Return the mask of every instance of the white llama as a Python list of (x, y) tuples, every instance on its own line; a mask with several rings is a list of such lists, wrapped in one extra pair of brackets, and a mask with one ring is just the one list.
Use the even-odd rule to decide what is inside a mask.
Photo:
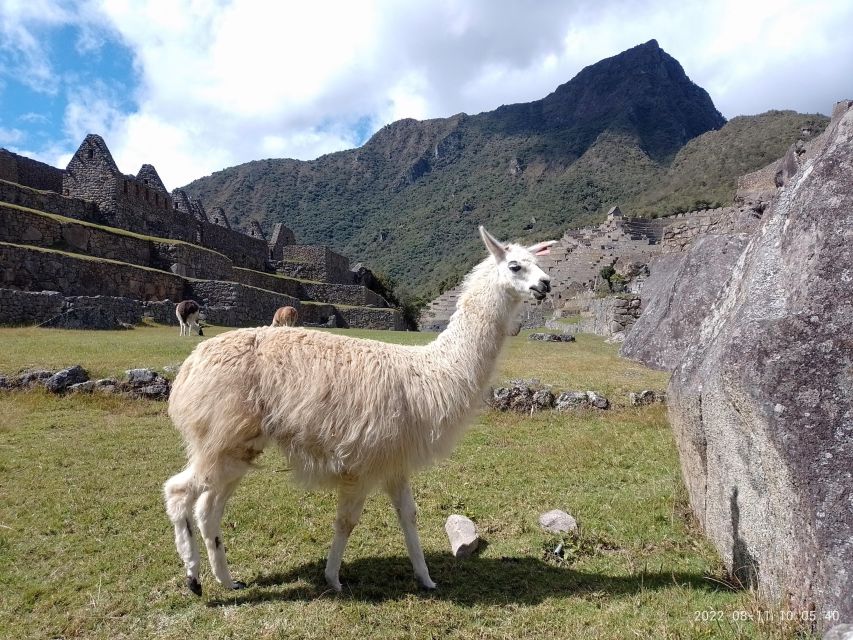
[(502, 244), (480, 226), (481, 237), (491, 255), (468, 274), (455, 311), (445, 331), (428, 345), (412, 347), (354, 338), (310, 330), (263, 327), (231, 331), (199, 344), (181, 367), (169, 399), (169, 415), (186, 442), (188, 465), (164, 484), (166, 508), (174, 527), (176, 547), (186, 569), (188, 588), (200, 595), (198, 543), (191, 524), (193, 508), (215, 578), (225, 587), (237, 589), (246, 585), (231, 578), (219, 529), (226, 502), (253, 461), (268, 444), (275, 443), (290, 462), (295, 478), (308, 487), (336, 487), (339, 501), (325, 577), (331, 587), (340, 591), (339, 570), (347, 539), (360, 517), (366, 496), (376, 486), (385, 489), (395, 507), (416, 576), (425, 588), (433, 589), (416, 528), (416, 509), (409, 483), (410, 474), (449, 452), (482, 398), (511, 321), (525, 295), (541, 300), (550, 289), (550, 278), (537, 265), (536, 256), (546, 254), (553, 240), (528, 247)]
[(202, 326), (198, 322), (198, 318), (200, 311), (199, 305), (193, 300), (184, 300), (176, 305), (176, 315), (180, 325), (179, 336), (191, 336), (191, 328), (193, 324), (195, 325), (199, 336), (204, 336)]

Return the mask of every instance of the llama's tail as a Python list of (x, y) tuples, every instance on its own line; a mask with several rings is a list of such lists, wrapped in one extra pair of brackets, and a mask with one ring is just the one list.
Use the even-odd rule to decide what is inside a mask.
[(191, 532), (191, 520), (195, 503), (204, 488), (196, 475), (193, 467), (189, 466), (181, 472), (173, 476), (165, 482), (163, 487), (167, 513), (170, 519), (177, 528), (178, 525), (185, 526)]

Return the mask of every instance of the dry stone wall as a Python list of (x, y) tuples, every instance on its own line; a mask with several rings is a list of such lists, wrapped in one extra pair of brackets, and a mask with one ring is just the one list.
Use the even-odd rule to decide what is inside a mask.
[(283, 260), (280, 271), (290, 277), (325, 282), (348, 284), (353, 282), (353, 276), (349, 268), (349, 262), (347, 258), (336, 253), (324, 246), (302, 245), (286, 245), (283, 251)]
[(268, 249), (266, 241), (258, 238), (254, 238), (209, 222), (198, 222), (199, 236), (197, 242), (230, 258), (235, 265), (257, 270), (265, 270), (268, 260)]
[[(401, 327), (400, 314), (356, 310), (356, 306), (387, 307), (387, 302), (379, 295), (355, 283), (348, 259), (324, 247), (294, 246), (293, 231), (277, 223), (268, 242), (256, 221), (248, 235), (231, 230), (224, 212), (218, 209), (210, 219), (199, 200), (190, 200), (181, 189), (169, 194), (153, 165), (143, 165), (136, 176), (120, 172), (101, 136), (89, 134), (63, 171), (0, 149), (0, 285), (11, 291), (55, 289), (62, 292), (63, 318), (79, 317), (95, 326), (116, 325), (140, 316), (141, 305), (128, 300), (147, 301), (146, 314), (162, 322), (174, 322), (172, 303), (196, 292), (205, 298), (214, 320), (229, 325), (266, 323), (279, 305), (299, 306), (299, 298), (316, 298), (339, 306), (352, 305), (343, 314), (331, 307), (342, 325), (364, 321), (368, 326)], [(23, 306), (30, 311), (0, 314), (0, 321), (33, 320), (56, 310), (58, 297), (31, 297), (10, 293), (17, 300), (33, 300)], [(308, 284), (270, 274), (274, 261), (316, 281)], [(90, 306), (102, 303), (104, 314), (89, 313)], [(99, 297), (105, 290), (115, 295)]]
[(118, 231), (103, 229), (93, 225), (68, 219), (51, 217), (38, 212), (0, 203), (0, 242), (16, 243), (73, 252), (95, 257), (117, 260), (140, 266), (151, 267), (188, 277), (208, 279), (230, 279), (232, 272), (232, 263), (225, 255), (191, 244), (178, 242), (158, 242)]
[(16, 183), (28, 185), (35, 189), (53, 191), (60, 194), (62, 186), (62, 170), (38, 161), (15, 154), (0, 148), (0, 179)]
[(0, 202), (7, 203), (45, 212), (95, 223), (103, 222), (96, 204), (78, 199), (64, 197), (57, 193), (46, 191), (40, 191), (24, 186), (0, 180)]
[(587, 311), (581, 313), (580, 331), (608, 337), (624, 333), (630, 330), (641, 314), (641, 298), (636, 295), (626, 295), (624, 296), (611, 296), (604, 298), (590, 300)]
[(42, 323), (60, 314), (63, 306), (64, 297), (61, 293), (54, 291), (43, 291), (33, 292), (4, 288), (0, 288), (0, 325), (25, 326)]
[(328, 304), (307, 302), (302, 304), (300, 311), (300, 324), (319, 325), (343, 328), (354, 327), (371, 329), (398, 330), (405, 330), (405, 323), (400, 312), (395, 309), (336, 306)]
[(282, 306), (291, 306), (299, 310), (300, 302), (297, 298), (232, 282), (212, 281), (191, 281), (189, 296), (201, 304), (207, 323), (229, 326), (257, 326), (270, 324), (276, 310)]
[(354, 306), (379, 307), (389, 307), (387, 301), (376, 293), (360, 285), (350, 285), (330, 283), (317, 283), (303, 282), (300, 287), (300, 298), (313, 301), (324, 301), (333, 304), (338, 304)]
[(122, 296), (145, 300), (170, 298), (176, 300), (183, 299), (184, 280), (178, 276), (164, 272), (112, 261), (88, 259), (56, 251), (0, 242), (0, 287), (30, 291), (52, 290), (61, 292), (66, 295), (97, 296), (106, 290)]

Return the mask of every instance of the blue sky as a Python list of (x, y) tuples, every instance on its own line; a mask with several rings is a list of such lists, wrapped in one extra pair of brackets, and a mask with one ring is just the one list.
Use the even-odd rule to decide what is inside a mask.
[(499, 105), (542, 98), (587, 65), (652, 38), (680, 61), (691, 78), (706, 89), (724, 116), (758, 113), (773, 108), (827, 113), (836, 99), (853, 97), (853, 4), (847, 0), (702, 1), (554, 0), (526, 3), (503, 0), (433, 0), (422, 2), (371, 0), (299, 4), (243, 0), (79, 0), (0, 0), (0, 145), (62, 167), (88, 131), (104, 135), (122, 172), (135, 173), (143, 162), (154, 163), (169, 189), (227, 166), (267, 157), (309, 158), (362, 144), (378, 128), (401, 117), (429, 118), (494, 109)]

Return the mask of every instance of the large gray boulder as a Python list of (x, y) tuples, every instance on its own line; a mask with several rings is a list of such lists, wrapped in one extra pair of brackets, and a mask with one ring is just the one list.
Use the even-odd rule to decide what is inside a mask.
[(700, 235), (687, 251), (660, 255), (649, 264), (650, 274), (643, 286), (642, 293), (643, 306), (642, 313), (626, 335), (620, 351), (621, 355), (660, 370), (670, 371), (675, 368), (731, 275), (735, 264), (755, 230), (760, 214), (746, 206), (741, 208), (728, 208), (719, 212), (720, 221), (713, 232)]
[[(840, 613), (840, 622), (853, 622), (853, 364), (853, 341), (849, 338), (853, 319), (853, 110), (847, 102), (836, 110), (823, 147), (788, 178), (745, 247), (693, 335), (671, 379), (668, 394), (670, 415), (692, 508), (732, 574), (745, 584), (755, 586), (766, 599), (799, 610)], [(694, 280), (713, 288), (714, 264), (702, 271), (697, 252)]]

